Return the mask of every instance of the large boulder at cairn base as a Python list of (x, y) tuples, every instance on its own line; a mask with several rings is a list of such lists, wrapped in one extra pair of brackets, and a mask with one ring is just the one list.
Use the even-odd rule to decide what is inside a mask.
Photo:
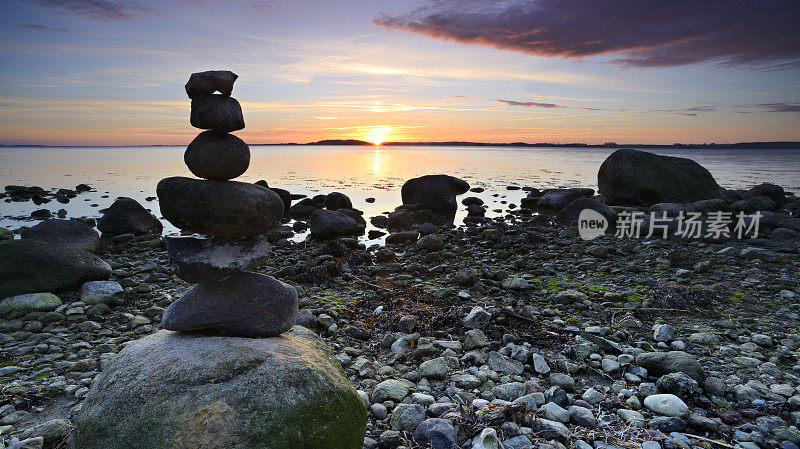
[(318, 209), (311, 214), (308, 222), (311, 234), (314, 238), (321, 239), (329, 239), (344, 236), (354, 235), (362, 232), (363, 228), (351, 217), (341, 212), (323, 209)]
[(696, 162), (690, 159), (658, 155), (651, 153), (629, 149), (620, 149), (611, 154), (601, 165), (598, 172), (598, 189), (604, 203), (610, 205), (648, 205), (667, 202), (687, 203), (705, 199), (719, 198), (721, 189), (709, 171)]
[(151, 234), (160, 235), (163, 229), (163, 225), (158, 218), (149, 212), (140, 204), (135, 199), (124, 197), (120, 197), (106, 210), (98, 222), (97, 228), (105, 235), (113, 236), (124, 234), (133, 234), (138, 235)]
[(94, 381), (77, 418), (69, 447), (73, 449), (131, 449), (135, 448), (192, 449), (362, 449), (366, 427), (366, 406), (349, 382), (337, 360), (330, 354), (322, 341), (306, 328), (295, 326), (292, 330), (278, 337), (260, 339), (208, 336), (161, 331), (127, 345)]
[(201, 94), (210, 94), (217, 92), (225, 96), (230, 96), (235, 82), (239, 76), (230, 71), (205, 71), (203, 72), (193, 73), (185, 86), (186, 93), (190, 99)]
[(191, 125), (200, 129), (209, 129), (218, 133), (225, 133), (243, 129), (245, 126), (241, 107), (237, 100), (233, 98), (216, 94), (201, 94), (192, 98), (190, 121)]
[(447, 175), (426, 175), (421, 177), (410, 179), (402, 186), (401, 193), (403, 204), (413, 204), (418, 203), (423, 205), (423, 207), (439, 214), (453, 214), (457, 208), (456, 195), (464, 194), (468, 191), (470, 187), (468, 183), (458, 178)]
[(295, 288), (266, 275), (250, 272), (239, 272), (221, 281), (208, 281), (197, 284), (169, 306), (164, 313), (161, 324), (162, 328), (177, 331), (223, 331), (232, 335), (251, 337), (263, 337), (279, 335), (292, 327), (298, 312), (298, 296)]
[(65, 290), (79, 286), (88, 281), (109, 279), (112, 269), (107, 263), (91, 253), (32, 240), (20, 240), (0, 241), (0, 298), (29, 293)]
[(229, 181), (200, 180), (182, 177), (172, 177), (163, 179), (158, 183), (157, 190), (162, 215), (172, 224), (183, 230), (225, 238), (260, 235), (267, 232), (278, 223), (283, 214), (283, 203), (278, 195), (270, 190), (253, 184)]
[(22, 231), (20, 236), (24, 239), (35, 240), (52, 244), (64, 247), (87, 251), (95, 251), (99, 238), (99, 234), (90, 226), (78, 220), (70, 220), (48, 219)]
[(210, 131), (206, 131), (199, 134), (188, 146), (184, 154), (184, 162), (194, 175), (203, 178), (217, 180), (227, 180), (235, 178), (241, 175), (248, 169), (251, 155), (248, 145), (241, 139), (231, 134), (217, 133)]

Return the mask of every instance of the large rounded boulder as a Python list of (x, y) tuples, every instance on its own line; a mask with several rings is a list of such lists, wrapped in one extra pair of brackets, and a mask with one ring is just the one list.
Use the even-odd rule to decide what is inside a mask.
[(225, 238), (254, 236), (268, 232), (278, 223), (283, 214), (283, 202), (277, 194), (268, 189), (253, 184), (230, 181), (199, 180), (185, 177), (172, 177), (163, 179), (158, 183), (157, 190), (162, 215), (172, 224), (183, 230)]
[(126, 197), (120, 197), (106, 210), (98, 222), (97, 227), (104, 235), (113, 236), (124, 234), (131, 234), (140, 235), (149, 234), (160, 235), (163, 229), (163, 225), (157, 218), (134, 199)]
[(620, 149), (611, 154), (601, 165), (598, 172), (598, 189), (604, 203), (608, 205), (649, 205), (666, 202), (679, 203), (688, 203), (706, 199), (719, 198), (721, 189), (710, 172), (695, 161), (689, 159), (659, 155), (647, 152), (628, 149)]
[(261, 337), (276, 336), (292, 327), (298, 312), (298, 296), (295, 288), (267, 275), (250, 272), (239, 272), (221, 281), (210, 281), (197, 284), (169, 306), (164, 313), (161, 325), (164, 329), (186, 332), (193, 331), (223, 331), (231, 335), (250, 337)]
[(438, 214), (445, 215), (454, 214), (457, 208), (456, 196), (466, 193), (470, 188), (469, 184), (465, 181), (455, 177), (447, 175), (427, 175), (420, 177), (411, 179), (405, 182), (401, 189), (402, 200), (403, 204), (422, 204), (424, 209), (428, 209)]
[(77, 220), (47, 219), (21, 232), (21, 237), (24, 239), (34, 240), (48, 243), (59, 246), (86, 251), (95, 251), (99, 240), (99, 233), (87, 224)]
[(20, 240), (0, 241), (0, 298), (28, 293), (60, 291), (79, 286), (88, 281), (109, 279), (112, 270), (110, 265), (91, 253), (33, 240)]
[(362, 449), (366, 427), (366, 406), (346, 377), (340, 365), (319, 338), (304, 328), (296, 326), (281, 336), (261, 339), (180, 334), (168, 331), (161, 331), (129, 344), (94, 381), (78, 416), (69, 447), (73, 449), (187, 448), (264, 449)]

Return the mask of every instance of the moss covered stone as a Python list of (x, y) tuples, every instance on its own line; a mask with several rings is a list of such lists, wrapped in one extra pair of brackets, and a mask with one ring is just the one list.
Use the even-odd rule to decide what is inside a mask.
[(365, 435), (366, 407), (323, 342), (303, 327), (295, 327), (281, 336), (260, 339), (191, 335), (162, 331), (128, 345), (95, 381), (77, 419), (71, 442), (71, 448), (92, 449), (152, 448), (315, 449), (361, 449)]

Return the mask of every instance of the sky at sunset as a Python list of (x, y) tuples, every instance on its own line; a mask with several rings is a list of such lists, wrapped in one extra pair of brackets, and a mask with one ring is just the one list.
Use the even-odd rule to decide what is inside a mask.
[(379, 141), (587, 142), (654, 143), (800, 140), (800, 5), (795, 1), (688, 1), (654, 2), (626, 0), (390, 0), (157, 1), (76, 0), (2, 0), (0, 10), (0, 144), (105, 145), (186, 144), (199, 132), (189, 125), (189, 101), (182, 88), (192, 71), (231, 70), (240, 75), (232, 94), (242, 103), (247, 129), (236, 133), (250, 143), (306, 142), (329, 138), (352, 138)]

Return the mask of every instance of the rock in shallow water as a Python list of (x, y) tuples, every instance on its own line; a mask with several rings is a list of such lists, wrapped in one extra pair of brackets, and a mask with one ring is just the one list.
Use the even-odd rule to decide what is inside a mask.
[(192, 126), (201, 129), (208, 129), (218, 133), (226, 133), (243, 129), (245, 125), (240, 104), (235, 98), (214, 94), (200, 94), (193, 98), (191, 104), (191, 113), (190, 122)]
[(436, 213), (448, 215), (454, 213), (457, 208), (456, 196), (467, 192), (470, 188), (467, 182), (449, 175), (427, 175), (420, 177), (411, 179), (405, 182), (401, 189), (401, 193), (403, 204), (408, 204), (421, 203), (425, 209), (429, 209)]
[(27, 293), (33, 293), (47, 291), (59, 291), (80, 285), (87, 281), (107, 279), (111, 274), (111, 267), (92, 253), (53, 245), (33, 240), (9, 240), (0, 242), (0, 298)]
[(159, 234), (163, 231), (163, 226), (159, 220), (134, 199), (126, 197), (120, 197), (106, 210), (98, 222), (97, 227), (104, 235), (114, 236), (118, 235), (127, 234), (141, 235), (148, 234)]
[(128, 345), (95, 380), (78, 416), (70, 447), (74, 449), (171, 448), (282, 449), (362, 449), (366, 425), (366, 407), (323, 342), (311, 332), (299, 326), (280, 336), (260, 339), (202, 336), (161, 331)]
[(241, 139), (231, 134), (222, 134), (211, 131), (206, 131), (199, 134), (188, 146), (184, 154), (184, 162), (193, 174), (201, 178), (216, 180), (229, 180), (240, 176), (248, 169), (251, 155), (248, 145)]
[(163, 217), (177, 227), (187, 231), (227, 238), (246, 236), (254, 236), (268, 232), (278, 223), (283, 214), (283, 203), (278, 195), (268, 189), (252, 184), (230, 181), (222, 181), (200, 180), (182, 177), (169, 177), (161, 180), (156, 188)]
[(269, 254), (270, 248), (267, 239), (263, 236), (228, 242), (199, 236), (182, 236), (174, 235), (165, 237), (169, 257), (177, 268), (177, 276), (188, 282), (221, 281), (235, 273), (255, 266), (264, 261)]
[(220, 282), (204, 282), (196, 285), (168, 307), (164, 313), (162, 321), (162, 328), (182, 332), (209, 330), (221, 330), (237, 336), (256, 337), (275, 336), (291, 328), (295, 321), (298, 311), (298, 296), (294, 288), (269, 276), (250, 272), (239, 272)]
[(358, 234), (362, 232), (363, 228), (351, 217), (340, 212), (324, 209), (318, 209), (312, 213), (308, 223), (313, 237), (319, 239), (329, 239), (338, 237)]

